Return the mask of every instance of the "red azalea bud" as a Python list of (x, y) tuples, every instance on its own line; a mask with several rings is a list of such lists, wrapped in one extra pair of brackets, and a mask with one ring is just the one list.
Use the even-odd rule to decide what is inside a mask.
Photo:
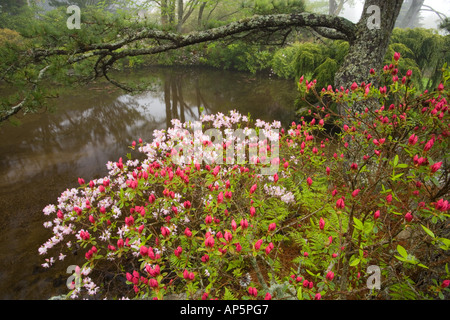
[(227, 231), (225, 231), (224, 238), (227, 242), (230, 242), (232, 239), (232, 234)]
[(152, 288), (156, 288), (158, 287), (158, 283), (156, 279), (152, 278), (148, 280), (148, 285)]
[(390, 203), (392, 202), (392, 198), (393, 198), (391, 194), (389, 194), (386, 196), (386, 200), (389, 204)]
[(268, 228), (268, 231), (271, 232), (275, 230), (276, 228), (276, 223), (271, 223)]
[(345, 205), (344, 200), (345, 199), (341, 198), (339, 199), (338, 199), (336, 203), (336, 207), (340, 209), (344, 209)]
[(319, 222), (319, 226), (320, 230), (323, 230), (325, 225), (325, 222), (323, 218), (320, 218)]
[(161, 234), (165, 237), (169, 236), (170, 234), (170, 230), (166, 227), (161, 227)]
[(218, 203), (222, 203), (224, 198), (224, 196), (223, 192), (220, 192), (218, 196), (217, 201)]
[(232, 226), (233, 231), (236, 231), (237, 227), (237, 225), (234, 219), (233, 219), (231, 223), (231, 228)]
[(205, 246), (208, 247), (213, 247), (215, 243), (215, 241), (213, 237), (212, 236), (208, 236), (205, 240)]
[(251, 296), (257, 297), (257, 289), (253, 287), (249, 287), (248, 292)]
[(434, 173), (439, 170), (442, 164), (442, 162), (438, 162), (434, 164), (431, 167), (431, 173)]
[(408, 212), (405, 216), (406, 217), (404, 217), (407, 222), (410, 222), (413, 218), (412, 214), (410, 213), (412, 212)]
[(334, 277), (334, 273), (331, 271), (329, 271), (326, 276), (326, 279), (330, 281), (332, 281)]
[(377, 220), (380, 216), (380, 212), (378, 209), (374, 214), (374, 219)]
[(255, 244), (254, 246), (255, 250), (259, 250), (262, 244), (263, 240), (264, 239), (259, 239)]
[(354, 190), (352, 193), (352, 197), (356, 197), (359, 193), (361, 191), (358, 189)]

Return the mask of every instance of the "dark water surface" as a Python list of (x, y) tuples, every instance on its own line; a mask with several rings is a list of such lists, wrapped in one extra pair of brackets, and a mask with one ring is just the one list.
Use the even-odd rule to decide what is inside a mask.
[(234, 108), (244, 114), (250, 113), (254, 119), (279, 120), (286, 126), (294, 119), (294, 101), (296, 94), (295, 83), (270, 77), (266, 75), (256, 76), (238, 73), (196, 68), (152, 68), (132, 72), (126, 75), (135, 81), (152, 81), (153, 90), (141, 94), (129, 95), (108, 84), (93, 84), (85, 88), (71, 90), (52, 102), (56, 107), (55, 112), (46, 112), (18, 117), (22, 124), (16, 127), (7, 122), (0, 126), (0, 299), (45, 299), (67, 292), (66, 279), (71, 275), (65, 272), (71, 261), (56, 262), (55, 266), (49, 269), (42, 268), (43, 256), (39, 256), (37, 248), (51, 236), (51, 230), (43, 228), (43, 222), (48, 220), (41, 210), (48, 204), (57, 204), (57, 199), (65, 189), (79, 186), (76, 179), (81, 176), (87, 181), (105, 176), (107, 172), (106, 163), (125, 156), (132, 141), (141, 138), (145, 141), (151, 141), (153, 130), (167, 128), (173, 118), (185, 121), (198, 119), (200, 107), (204, 108), (204, 113), (226, 113)]

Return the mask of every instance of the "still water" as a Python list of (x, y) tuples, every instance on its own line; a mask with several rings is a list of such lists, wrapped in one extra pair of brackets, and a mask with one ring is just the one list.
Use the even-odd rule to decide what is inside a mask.
[(234, 109), (244, 114), (267, 121), (280, 120), (285, 127), (295, 118), (294, 102), (296, 95), (296, 83), (264, 75), (255, 76), (247, 74), (196, 68), (149, 68), (120, 75), (121, 79), (151, 83), (151, 90), (134, 95), (126, 94), (109, 84), (95, 83), (86, 87), (70, 90), (51, 102), (50, 111), (18, 117), (21, 123), (18, 127), (6, 122), (0, 126), (0, 299), (45, 299), (67, 292), (66, 283), (68, 261), (58, 262), (50, 270), (42, 268), (43, 257), (38, 255), (38, 247), (51, 236), (51, 232), (42, 225), (46, 219), (41, 210), (48, 204), (56, 204), (60, 194), (68, 188), (77, 187), (77, 178), (82, 177), (87, 181), (107, 175), (106, 163), (125, 156), (132, 141), (141, 138), (145, 141), (151, 141), (153, 130), (168, 128), (170, 120), (176, 118), (185, 121), (197, 119), (201, 108), (207, 113), (227, 112)]

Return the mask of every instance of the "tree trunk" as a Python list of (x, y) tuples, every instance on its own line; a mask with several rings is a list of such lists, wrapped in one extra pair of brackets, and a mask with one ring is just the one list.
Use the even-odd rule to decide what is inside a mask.
[(164, 26), (166, 26), (168, 22), (168, 0), (161, 0), (160, 11), (161, 9), (161, 24)]
[(183, 0), (178, 0), (177, 10), (178, 10), (177, 14), (178, 14), (177, 28), (177, 32), (181, 32), (182, 24), (183, 24), (184, 14), (184, 7)]
[(203, 2), (199, 8), (198, 17), (198, 26), (199, 28), (203, 27), (203, 13), (205, 8), (207, 4), (207, 2)]
[(424, 0), (412, 0), (412, 2), (408, 10), (405, 15), (402, 19), (403, 20), (399, 21), (398, 26), (400, 28), (413, 28), (416, 22), (421, 9), (424, 3)]
[(175, 0), (169, 0), (168, 7), (168, 14), (169, 22), (172, 26), (174, 24), (175, 20), (175, 9), (176, 5), (175, 4)]
[[(349, 52), (335, 76), (335, 88), (343, 87), (348, 89), (354, 81), (359, 84), (363, 82), (370, 83), (371, 80), (369, 76), (371, 68), (378, 69), (382, 66), (383, 62), (389, 43), (392, 31), (404, 0), (394, 0), (390, 1), (378, 0), (366, 0), (361, 18), (356, 27), (357, 27), (355, 38), (350, 41), (350, 45)], [(338, 107), (341, 114), (345, 114), (346, 105), (342, 105)], [(380, 22), (379, 29), (373, 26), (372, 22)], [(371, 10), (374, 8), (379, 8), (379, 16)], [(358, 109), (362, 106), (353, 106), (352, 108)], [(372, 82), (373, 86), (377, 84)], [(353, 110), (357, 112), (362, 110)]]
[(336, 9), (337, 9), (337, 5), (336, 0), (329, 0), (329, 14), (331, 15), (335, 15)]

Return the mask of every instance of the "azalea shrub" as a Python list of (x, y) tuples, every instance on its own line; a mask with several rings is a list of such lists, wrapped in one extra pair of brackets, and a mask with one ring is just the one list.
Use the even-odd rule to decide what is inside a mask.
[[(249, 136), (243, 139), (220, 141), (202, 133), (195, 134), (194, 123), (172, 120), (173, 127), (155, 132), (152, 142), (134, 141), (128, 156), (107, 163), (109, 174), (103, 178), (90, 180), (78, 179), (79, 187), (63, 191), (56, 204), (47, 205), (43, 211), (50, 218), (45, 224), (53, 233), (49, 240), (40, 246), (39, 253), (45, 256), (44, 267), (51, 267), (76, 251), (82, 253), (66, 298), (121, 299), (369, 299), (448, 299), (450, 279), (448, 252), (450, 246), (449, 209), (449, 146), (448, 69), (443, 70), (442, 83), (434, 91), (416, 92), (410, 72), (400, 76), (397, 69), (400, 54), (396, 53), (391, 63), (379, 71), (371, 70), (371, 75), (381, 86), (354, 83), (349, 89), (329, 87), (316, 91), (315, 82), (301, 78), (298, 85), (300, 92), (316, 95), (318, 103), (310, 106), (309, 115), (283, 129), (278, 121), (269, 123), (237, 113), (204, 115), (199, 118), (201, 133), (210, 129), (218, 130), (228, 137), (233, 130), (265, 132), (270, 143)], [(214, 155), (197, 162), (188, 151), (190, 145), (201, 146), (204, 154)], [(226, 153), (231, 147), (246, 151), (246, 161), (227, 158)], [(335, 104), (345, 105), (349, 111), (343, 115), (333, 112)], [(331, 133), (325, 128), (330, 124), (340, 127), (340, 131)], [(256, 157), (249, 150), (256, 146), (264, 152)], [(272, 164), (277, 170), (268, 174), (261, 174)]]

